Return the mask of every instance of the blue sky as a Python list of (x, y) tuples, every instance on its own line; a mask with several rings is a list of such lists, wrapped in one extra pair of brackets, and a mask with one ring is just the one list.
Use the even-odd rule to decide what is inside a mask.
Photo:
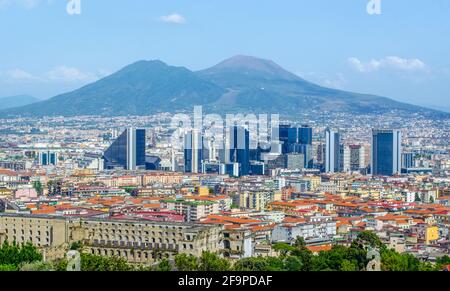
[(66, 11), (67, 0), (0, 0), (0, 96), (28, 94), (44, 98), (77, 88), (115, 71), (132, 62), (143, 59), (160, 59), (167, 63), (196, 70), (206, 68), (236, 54), (243, 54), (271, 59), (287, 69), (311, 81), (331, 87), (359, 92), (376, 94), (411, 103), (450, 110), (450, 0), (382, 0), (382, 15), (369, 15), (366, 10), (367, 0), (117, 0), (81, 0), (81, 15), (69, 15)]

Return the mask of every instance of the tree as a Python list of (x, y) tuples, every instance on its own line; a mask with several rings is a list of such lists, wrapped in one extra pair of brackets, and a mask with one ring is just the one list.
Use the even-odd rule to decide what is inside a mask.
[(273, 245), (273, 249), (281, 254), (279, 255), (283, 257), (284, 257), (288, 255), (288, 254), (294, 250), (296, 248), (288, 244), (284, 243), (277, 243)]
[(170, 260), (164, 259), (158, 264), (158, 265), (156, 269), (156, 271), (161, 271), (163, 272), (172, 271), (172, 267), (169, 261)]
[(128, 264), (123, 258), (113, 257), (104, 257), (91, 254), (81, 253), (81, 271), (133, 271), (134, 267)]
[(42, 255), (37, 249), (37, 248), (30, 243), (19, 245), (15, 243), (11, 244), (6, 241), (1, 245), (0, 250), (0, 265), (10, 265), (14, 266), (18, 269), (23, 264), (36, 262), (42, 260)]
[(348, 260), (344, 259), (341, 264), (340, 269), (340, 271), (357, 271), (359, 270), (357, 264)]
[(179, 254), (175, 256), (175, 266), (178, 271), (197, 271), (199, 267), (198, 264), (197, 258), (191, 255), (183, 254)]
[(416, 193), (415, 198), (415, 202), (421, 202), (421, 199), (418, 193)]
[(368, 247), (377, 248), (381, 250), (381, 249), (385, 248), (385, 246), (380, 239), (376, 234), (370, 231), (363, 231), (358, 234), (358, 235), (356, 239), (352, 242), (352, 246), (366, 249)]
[(226, 271), (230, 270), (230, 263), (227, 259), (221, 258), (216, 254), (209, 252), (203, 252), (199, 260), (199, 271)]
[(300, 257), (292, 256), (290, 256), (286, 258), (284, 262), (284, 269), (287, 271), (301, 271), (303, 266), (303, 262), (301, 261)]
[(400, 254), (393, 250), (388, 249), (382, 252), (381, 257), (382, 263), (381, 261), (381, 266), (383, 271), (419, 271), (421, 264), (419, 260), (412, 255), (408, 254)]
[(19, 269), (14, 265), (9, 264), (7, 265), (0, 265), (0, 272), (7, 271), (16, 271)]
[(34, 181), (33, 183), (33, 187), (36, 191), (38, 195), (42, 195), (43, 193), (43, 187), (41, 182), (39, 181)]
[(255, 272), (274, 271), (285, 271), (285, 266), (284, 262), (282, 258), (270, 257), (251, 257), (249, 258), (245, 258), (240, 260), (236, 262), (233, 269), (236, 271), (251, 271)]
[(83, 247), (83, 243), (79, 241), (80, 242), (73, 242), (70, 246), (70, 250), (72, 250), (81, 251)]
[(20, 271), (53, 271), (55, 270), (55, 266), (53, 264), (41, 261), (37, 262), (36, 262), (25, 264), (20, 268)]

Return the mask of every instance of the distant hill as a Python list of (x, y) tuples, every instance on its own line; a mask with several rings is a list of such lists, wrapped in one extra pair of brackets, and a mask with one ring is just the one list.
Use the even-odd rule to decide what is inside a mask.
[(4, 97), (0, 97), (0, 109), (7, 109), (22, 106), (27, 105), (41, 101), (41, 100), (35, 97), (27, 95), (16, 95), (18, 96)]
[(430, 116), (448, 118), (450, 114), (434, 110), (399, 102), (383, 97), (349, 92), (323, 87), (307, 81), (287, 71), (272, 61), (246, 56), (235, 56), (205, 70), (194, 72), (182, 67), (172, 67), (160, 61), (140, 61), (130, 65), (111, 75), (77, 90), (35, 104), (12, 109), (4, 110), (0, 113), (8, 116), (81, 115), (144, 115), (159, 112), (173, 112), (187, 110), (192, 111), (194, 105), (202, 105), (211, 111), (222, 113), (233, 111), (246, 112), (277, 113), (294, 116), (302, 112), (314, 110), (319, 111), (349, 112), (357, 114), (374, 113), (381, 114), (395, 110), (407, 113), (418, 113)]

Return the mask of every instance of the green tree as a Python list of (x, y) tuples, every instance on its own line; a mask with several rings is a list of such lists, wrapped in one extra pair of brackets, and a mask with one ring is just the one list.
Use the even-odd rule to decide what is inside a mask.
[(83, 248), (83, 243), (79, 241), (80, 242), (73, 242), (70, 246), (70, 250), (72, 250), (81, 251)]
[(197, 258), (191, 255), (183, 254), (179, 254), (175, 256), (175, 266), (178, 271), (197, 271), (199, 267), (198, 264)]
[(358, 235), (356, 239), (352, 242), (352, 246), (366, 249), (365, 248), (369, 247), (376, 248), (380, 249), (380, 251), (385, 248), (385, 246), (380, 239), (376, 234), (370, 231), (363, 231), (358, 234)]
[(384, 250), (381, 254), (381, 266), (383, 271), (419, 271), (421, 264), (419, 260), (412, 255), (408, 254), (400, 254), (393, 250)]
[(99, 256), (91, 254), (81, 253), (81, 271), (133, 271), (134, 267), (126, 262), (123, 258), (113, 257), (107, 257)]
[(415, 198), (415, 202), (421, 202), (421, 199), (418, 193), (416, 193)]
[(294, 256), (290, 256), (286, 258), (284, 262), (284, 269), (287, 271), (301, 271), (303, 267), (303, 263), (300, 257)]
[(39, 181), (34, 181), (33, 183), (33, 187), (36, 191), (38, 195), (42, 195), (43, 193), (43, 187), (41, 182)]
[(53, 264), (46, 262), (41, 261), (37, 262), (29, 263), (23, 265), (20, 269), (20, 271), (53, 271), (55, 270), (55, 266)]
[(357, 264), (346, 259), (344, 259), (341, 264), (340, 269), (340, 271), (358, 271), (358, 267)]
[(11, 264), (7, 265), (0, 265), (0, 272), (7, 271), (16, 271), (18, 270), (17, 266), (13, 265), (9, 265)]
[(0, 265), (12, 265), (18, 268), (23, 264), (36, 262), (42, 260), (42, 255), (37, 249), (37, 248), (30, 243), (19, 245), (15, 243), (15, 242), (11, 244), (5, 241), (0, 248)]
[(248, 258), (245, 258), (238, 261), (234, 264), (234, 271), (254, 271), (258, 272), (269, 271), (285, 271), (285, 265), (283, 259), (278, 257), (252, 257)]
[(199, 260), (199, 271), (226, 271), (230, 270), (231, 264), (230, 266), (230, 262), (226, 259), (220, 257), (216, 254), (209, 252), (203, 252)]
[(167, 272), (168, 271), (172, 271), (172, 267), (168, 259), (163, 259), (158, 265), (156, 269), (156, 271), (163, 271)]

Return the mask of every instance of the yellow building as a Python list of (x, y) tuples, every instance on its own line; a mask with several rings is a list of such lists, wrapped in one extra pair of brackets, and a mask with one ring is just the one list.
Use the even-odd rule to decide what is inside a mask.
[(425, 240), (426, 244), (430, 244), (430, 242), (435, 241), (439, 239), (439, 228), (436, 226), (430, 226), (426, 228), (425, 236)]

